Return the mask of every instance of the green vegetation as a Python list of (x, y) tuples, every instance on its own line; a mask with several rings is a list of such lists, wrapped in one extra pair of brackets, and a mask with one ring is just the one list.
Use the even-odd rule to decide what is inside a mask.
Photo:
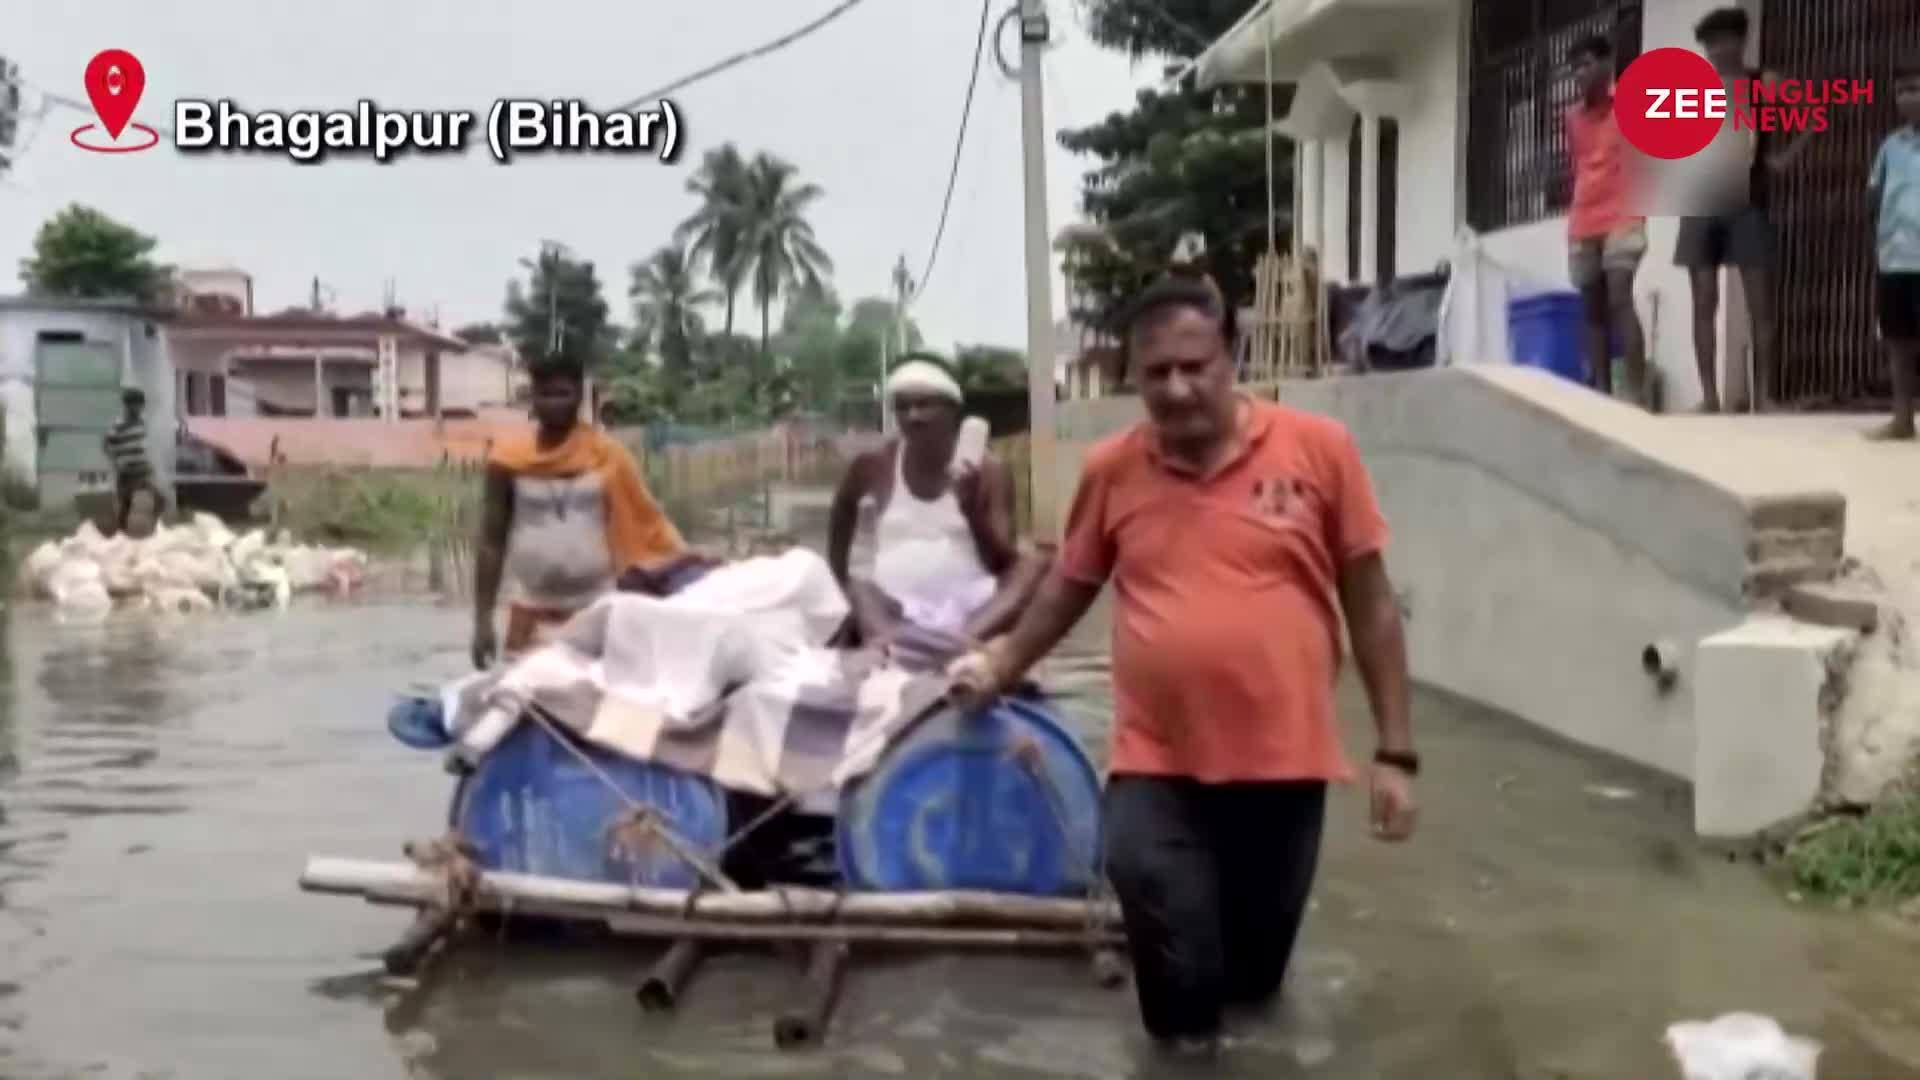
[(505, 307), (506, 335), (523, 356), (558, 359), (592, 370), (601, 367), (611, 352), (615, 331), (609, 322), (609, 308), (601, 294), (601, 287), (593, 263), (570, 258), (556, 246), (547, 246), (536, 259), (520, 261), (530, 274), (526, 285), (510, 281)]
[(357, 546), (381, 554), (413, 550), (423, 543), (433, 546), (464, 545), (477, 528), (481, 488), (478, 466), (449, 465), (429, 470), (349, 468), (280, 468), (269, 477), (269, 488), (254, 509), (270, 528), (289, 530), (299, 542)]
[(44, 223), (35, 237), (32, 255), (21, 262), (21, 276), (31, 294), (83, 298), (117, 298), (153, 302), (161, 298), (172, 271), (148, 258), (157, 241), (91, 208), (73, 204)]
[(1794, 886), (1812, 897), (1854, 904), (1897, 902), (1920, 897), (1920, 798), (1910, 797), (1880, 805), (1862, 816), (1830, 818), (1804, 831), (1788, 845), (1781, 860)]
[[(1131, 112), (1114, 112), (1095, 125), (1059, 134), (1061, 146), (1096, 157), (1099, 164), (1083, 178), (1082, 208), (1095, 227), (1074, 232), (1067, 245), (1075, 318), (1091, 323), (1106, 322), (1132, 293), (1163, 271), (1182, 233), (1197, 232), (1206, 237), (1208, 269), (1232, 304), (1252, 303), (1252, 271), (1267, 245), (1265, 104), (1260, 87), (1237, 85), (1197, 92), (1190, 77), (1173, 91), (1141, 89)], [(1190, 59), (1233, 25), (1249, 6), (1242, 0), (1085, 0), (1083, 7), (1090, 36), (1101, 45), (1141, 58)], [(1288, 244), (1286, 213), (1292, 202), (1292, 146), (1276, 137), (1274, 159), (1282, 245)], [(1273, 111), (1280, 116), (1289, 108), (1291, 87), (1280, 87)]]

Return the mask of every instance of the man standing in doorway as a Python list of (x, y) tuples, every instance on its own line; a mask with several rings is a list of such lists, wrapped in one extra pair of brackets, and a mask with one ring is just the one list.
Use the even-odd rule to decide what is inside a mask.
[[(1688, 271), (1691, 283), (1695, 348), (1703, 395), (1702, 411), (1717, 412), (1722, 408), (1717, 377), (1717, 319), (1720, 301), (1719, 272), (1724, 265), (1739, 267), (1750, 320), (1754, 358), (1753, 399), (1755, 411), (1770, 411), (1777, 368), (1778, 323), (1773, 285), (1777, 240), (1768, 215), (1773, 177), (1795, 159), (1812, 133), (1803, 131), (1785, 150), (1777, 149), (1769, 131), (1736, 128), (1729, 119), (1720, 136), (1738, 143), (1739, 174), (1716, 179), (1714, 214), (1681, 220), (1674, 263)], [(1696, 26), (1696, 40), (1728, 86), (1731, 101), (1735, 80), (1775, 83), (1777, 75), (1746, 66), (1751, 21), (1744, 10), (1730, 7), (1709, 12)]]
[(146, 430), (143, 417), (145, 398), (141, 389), (128, 387), (122, 391), (123, 415), (109, 430), (103, 440), (103, 449), (114, 474), (116, 494), (115, 530), (125, 531), (134, 493), (152, 485), (153, 471), (146, 450)]
[(1613, 100), (1613, 49), (1606, 37), (1594, 36), (1576, 45), (1570, 57), (1581, 97), (1565, 114), (1574, 191), (1569, 214), (1569, 271), (1572, 282), (1582, 295), (1585, 316), (1588, 372), (1591, 385), (1602, 394), (1612, 394), (1612, 341), (1617, 337), (1626, 349), (1626, 397), (1637, 403), (1646, 403), (1647, 382), (1644, 338), (1632, 295), (1634, 276), (1647, 247), (1645, 218), (1634, 211), (1624, 142), (1615, 122)]
[(1881, 145), (1869, 174), (1870, 210), (1877, 255), (1877, 285), (1880, 331), (1888, 351), (1893, 395), (1893, 414), (1889, 423), (1873, 432), (1874, 439), (1915, 439), (1914, 404), (1915, 367), (1920, 363), (1920, 56), (1919, 52), (1901, 61), (1894, 74), (1894, 93), (1900, 124)]
[(1114, 734), (1103, 824), (1107, 872), (1122, 908), (1144, 1026), (1163, 1046), (1202, 1055), (1216, 1050), (1224, 1007), (1261, 1005), (1279, 992), (1316, 873), (1328, 784), (1353, 777), (1336, 729), (1333, 698), (1344, 615), (1380, 736), (1370, 775), (1373, 835), (1394, 842), (1412, 835), (1415, 818), (1407, 665), (1400, 611), (1383, 559), (1388, 531), (1353, 440), (1338, 423), (1234, 392), (1229, 312), (1203, 284), (1175, 279), (1152, 286), (1133, 303), (1121, 330), (1150, 421), (1096, 446), (1081, 475), (1057, 566), (1013, 630), (952, 664), (955, 697), (974, 704), (1012, 685), (1080, 620), (1110, 577), (1117, 588), (1113, 636)]

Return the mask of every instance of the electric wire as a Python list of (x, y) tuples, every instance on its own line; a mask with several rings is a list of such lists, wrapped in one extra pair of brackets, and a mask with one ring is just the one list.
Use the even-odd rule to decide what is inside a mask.
[(640, 96), (617, 107), (616, 111), (630, 111), (658, 101), (663, 97), (751, 60), (773, 53), (819, 30), (864, 1), (862, 0), (845, 0), (808, 23), (782, 36), (760, 46), (736, 54), (671, 82), (656, 90)]
[(949, 218), (953, 196), (961, 163), (970, 116), (977, 89), (992, 0), (982, 0), (981, 9), (969, 77), (939, 219), (923, 272), (914, 287), (912, 298), (916, 300), (922, 295), (936, 263)]

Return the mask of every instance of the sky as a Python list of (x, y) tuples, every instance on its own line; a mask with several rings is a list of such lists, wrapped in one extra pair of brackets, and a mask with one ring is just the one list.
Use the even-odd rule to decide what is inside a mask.
[[(68, 135), (93, 116), (62, 108), (23, 122), (18, 164), (0, 185), (0, 293), (19, 287), (15, 271), (43, 221), (70, 202), (88, 204), (158, 239), (157, 258), (184, 268), (238, 267), (254, 274), (256, 308), (264, 313), (307, 303), (317, 276), (343, 314), (379, 307), (390, 279), (400, 303), (449, 327), (499, 318), (508, 281), (548, 238), (595, 262), (616, 321), (629, 322), (628, 267), (661, 246), (695, 205), (683, 186), (705, 150), (724, 142), (785, 157), (827, 192), (811, 219), (835, 265), (834, 284), (844, 301), (890, 292), (889, 272), (902, 254), (920, 280), (939, 217), (981, 8), (968, 0), (867, 0), (808, 38), (670, 96), (683, 122), (680, 153), (672, 165), (652, 155), (521, 158), (503, 167), (486, 152), (483, 133), (459, 156), (410, 155), (388, 165), (344, 157), (304, 166), (281, 154), (182, 155), (167, 141), (145, 153), (107, 155), (76, 150)], [(574, 97), (605, 110), (808, 22), (834, 0), (599, 0), (330, 0), (204, 0), (170, 5), (141, 0), (12, 0), (0, 52), (19, 66), (31, 112), (42, 90), (84, 100), (83, 69), (100, 49), (123, 48), (139, 58), (148, 80), (135, 121), (170, 125), (175, 98), (230, 98), (246, 109), (351, 109), (362, 96), (391, 109), (470, 109), (482, 117), (499, 96)], [(1019, 87), (995, 66), (988, 43), (944, 240), (911, 315), (934, 347), (974, 343), (1025, 345), (1025, 291)], [(1072, 0), (1053, 0), (1055, 45), (1044, 60), (1047, 130), (1086, 125), (1131, 104), (1134, 88), (1155, 82), (1160, 64), (1099, 49), (1088, 40)], [(1089, 163), (1048, 141), (1049, 232), (1078, 217), (1078, 184)], [(738, 329), (757, 332), (757, 312), (742, 312)], [(1055, 259), (1054, 310), (1065, 310)], [(1008, 27), (1009, 58), (1017, 56), (1017, 32)], [(1010, 0), (992, 0), (995, 21)]]

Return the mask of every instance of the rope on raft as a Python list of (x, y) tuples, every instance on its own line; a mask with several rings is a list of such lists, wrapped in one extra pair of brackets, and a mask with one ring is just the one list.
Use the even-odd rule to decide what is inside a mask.
[(438, 878), (442, 891), (433, 904), (435, 909), (463, 920), (476, 908), (482, 874), (477, 862), (478, 852), (468, 841), (457, 833), (451, 831), (442, 837), (422, 843), (409, 842), (403, 845), (403, 854), (419, 868)]
[(538, 704), (530, 702), (525, 711), (625, 804), (628, 812), (610, 831), (621, 840), (631, 842), (636, 838), (649, 835), (660, 842), (707, 881), (725, 892), (734, 893), (743, 891), (713, 861), (703, 856), (673, 831), (657, 810), (636, 800), (617, 784), (592, 758), (561, 730), (560, 723)]

